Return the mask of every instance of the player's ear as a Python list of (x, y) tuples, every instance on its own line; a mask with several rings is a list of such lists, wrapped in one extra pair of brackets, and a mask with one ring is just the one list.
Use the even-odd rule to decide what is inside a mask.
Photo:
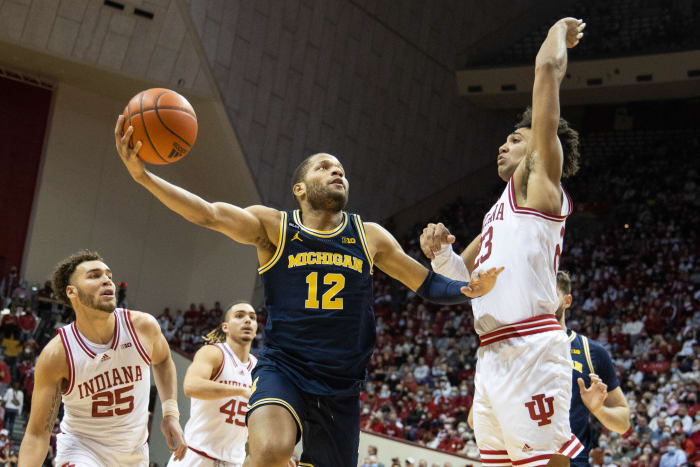
[(296, 183), (293, 187), (293, 194), (296, 198), (300, 198), (306, 191), (306, 186), (304, 182), (298, 182), (300, 183)]
[(75, 286), (69, 285), (66, 288), (65, 293), (66, 291), (66, 296), (70, 299), (75, 299), (77, 296), (77, 289)]
[(572, 302), (572, 296), (571, 294), (567, 294), (564, 298), (564, 302), (565, 308), (569, 308), (571, 306)]
[(222, 330), (225, 333), (227, 333), (229, 328), (228, 322), (224, 322), (220, 325)]

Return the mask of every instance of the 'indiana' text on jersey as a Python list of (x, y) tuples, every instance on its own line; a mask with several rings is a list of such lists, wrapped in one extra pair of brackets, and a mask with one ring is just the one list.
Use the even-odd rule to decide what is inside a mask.
[(357, 394), (365, 377), (367, 362), (373, 351), (375, 342), (372, 283), (372, 263), (362, 222), (358, 215), (342, 212), (342, 223), (332, 231), (313, 230), (303, 225), (299, 210), (281, 213), (280, 240), (274, 257), (259, 269), (265, 287), (265, 304), (268, 316), (264, 332), (264, 347), (259, 356), (269, 359), (304, 391), (314, 394), (331, 395), (346, 395)]

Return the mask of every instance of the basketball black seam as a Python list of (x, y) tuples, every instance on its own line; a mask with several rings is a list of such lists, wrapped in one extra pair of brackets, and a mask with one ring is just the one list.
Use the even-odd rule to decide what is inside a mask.
[(158, 150), (152, 142), (147, 127), (145, 120), (143, 116), (142, 104), (144, 93), (142, 91), (140, 98), (139, 107), (140, 105), (140, 111), (141, 121), (145, 132), (149, 142), (154, 151), (159, 158), (166, 163), (169, 163), (169, 161), (161, 156)]
[(170, 132), (184, 143), (191, 148), (192, 144), (189, 143), (183, 138), (168, 127), (163, 121), (160, 116), (158, 111), (159, 109), (158, 105), (158, 101), (162, 95), (166, 94), (167, 93), (171, 91), (165, 91), (157, 96), (155, 101), (155, 105), (154, 109), (157, 117), (164, 128)]

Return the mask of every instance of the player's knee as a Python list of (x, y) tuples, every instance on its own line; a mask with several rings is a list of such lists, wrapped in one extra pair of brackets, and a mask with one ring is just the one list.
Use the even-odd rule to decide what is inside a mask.
[(250, 446), (249, 463), (249, 467), (287, 467), (290, 459), (294, 451), (294, 444), (280, 439), (268, 439), (261, 443), (257, 443), (256, 446)]

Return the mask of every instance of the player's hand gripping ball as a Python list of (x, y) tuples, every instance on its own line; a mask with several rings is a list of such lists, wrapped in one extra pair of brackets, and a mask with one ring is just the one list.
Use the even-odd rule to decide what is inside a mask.
[(194, 144), (197, 136), (198, 128), (197, 118), (193, 108), (185, 98), (174, 91), (162, 88), (152, 88), (139, 93), (130, 100), (123, 113), (122, 134), (125, 134), (130, 125), (134, 128), (129, 146), (133, 148), (139, 140), (142, 144), (137, 156), (146, 163), (163, 165), (175, 162), (186, 156)]

